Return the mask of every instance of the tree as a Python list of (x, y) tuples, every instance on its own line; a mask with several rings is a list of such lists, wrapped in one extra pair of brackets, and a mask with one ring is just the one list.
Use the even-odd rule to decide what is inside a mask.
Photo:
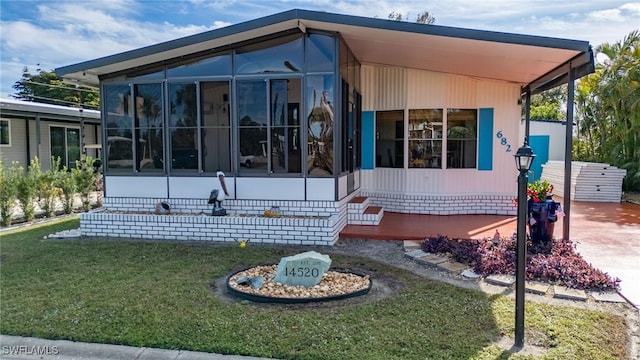
[[(417, 23), (430, 25), (435, 23), (435, 19), (428, 11), (424, 11), (418, 15), (415, 22)], [(408, 19), (408, 15), (404, 17), (403, 16), (400, 12), (394, 11), (388, 15), (388, 19), (396, 21), (402, 21), (406, 19)]]
[(35, 102), (91, 109), (99, 109), (99, 89), (76, 86), (64, 83), (53, 71), (50, 72), (39, 69), (37, 74), (31, 74), (28, 68), (24, 67), (21, 79), (12, 86), (17, 92), (11, 96), (17, 99)]
[(566, 119), (566, 114), (563, 110), (563, 104), (566, 103), (566, 98), (567, 86), (562, 86), (531, 96), (530, 118), (533, 119), (556, 120), (560, 121)]
[[(577, 112), (580, 123), (578, 130), (578, 145), (592, 153), (591, 157), (597, 161), (606, 162), (626, 169), (627, 173), (623, 185), (624, 190), (640, 190), (640, 32), (636, 30), (632, 32), (621, 41), (614, 44), (605, 43), (595, 48), (596, 52), (605, 56), (607, 60), (597, 65), (595, 73), (583, 78), (578, 82), (576, 96)], [(579, 150), (577, 155), (584, 156)], [(576, 160), (586, 160), (581, 157)]]

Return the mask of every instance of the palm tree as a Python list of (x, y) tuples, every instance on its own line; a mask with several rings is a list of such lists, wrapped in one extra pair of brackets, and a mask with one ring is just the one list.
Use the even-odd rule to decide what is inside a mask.
[(628, 173), (624, 183), (625, 190), (640, 190), (640, 111), (640, 32), (633, 31), (621, 41), (613, 44), (605, 43), (596, 48), (596, 52), (605, 56), (605, 61), (597, 65), (596, 72), (580, 80), (576, 96), (579, 134), (586, 143), (595, 160), (609, 163), (627, 169)]

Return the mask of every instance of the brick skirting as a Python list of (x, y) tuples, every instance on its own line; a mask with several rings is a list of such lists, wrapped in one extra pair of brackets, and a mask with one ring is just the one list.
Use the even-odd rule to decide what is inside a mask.
[(333, 245), (338, 239), (339, 232), (338, 223), (336, 215), (326, 218), (294, 218), (290, 217), (272, 218), (253, 216), (242, 216), (232, 215), (216, 217), (207, 215), (181, 215), (130, 214), (112, 213), (103, 211), (80, 213), (81, 232), (83, 236), (95, 236), (196, 241), (220, 241), (233, 242), (248, 239), (252, 242), (259, 243), (309, 245)]

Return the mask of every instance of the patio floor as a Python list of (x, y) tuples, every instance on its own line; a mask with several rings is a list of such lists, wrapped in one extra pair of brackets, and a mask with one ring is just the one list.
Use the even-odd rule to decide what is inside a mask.
[[(640, 205), (627, 203), (571, 202), (570, 237), (576, 245), (578, 252), (595, 267), (621, 279), (622, 295), (635, 305), (640, 307), (640, 287), (633, 284), (640, 284)], [(354, 238), (388, 240), (419, 240), (429, 236), (445, 235), (451, 238), (477, 238), (492, 237), (497, 229), (502, 236), (510, 236), (516, 232), (516, 216), (482, 215), (450, 215), (446, 216), (407, 214), (385, 212), (384, 216), (379, 226), (347, 225), (339, 235), (343, 238)], [(563, 219), (559, 219), (555, 226), (554, 233), (556, 238), (562, 238)], [(562, 205), (563, 199), (556, 198)]]

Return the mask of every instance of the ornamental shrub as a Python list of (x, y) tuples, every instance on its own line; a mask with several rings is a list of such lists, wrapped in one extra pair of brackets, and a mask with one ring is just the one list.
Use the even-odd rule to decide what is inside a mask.
[(77, 186), (76, 187), (76, 182), (70, 170), (65, 166), (57, 175), (57, 186), (61, 189), (62, 195), (63, 205), (63, 209), (65, 214), (71, 214), (73, 211), (73, 204)]
[(61, 194), (61, 189), (57, 187), (57, 179), (61, 161), (60, 156), (56, 158), (52, 157), (50, 169), (44, 172), (40, 171), (38, 178), (38, 189), (39, 203), (40, 207), (43, 211), (45, 217), (49, 217), (54, 216), (57, 200)]
[(38, 193), (38, 178), (40, 171), (39, 159), (36, 157), (30, 161), (30, 165), (26, 171), (23, 167), (20, 167), (20, 173), (16, 184), (17, 188), (17, 198), (27, 222), (35, 219), (35, 203)]
[(5, 226), (10, 226), (12, 221), (13, 211), (15, 204), (17, 188), (16, 184), (18, 177), (19, 171), (17, 162), (12, 162), (11, 167), (7, 168), (4, 165), (2, 161), (0, 161), (0, 225)]
[[(543, 248), (534, 245), (527, 240), (526, 279), (546, 282), (583, 290), (594, 290), (598, 291), (613, 290), (619, 290), (620, 279), (612, 278), (606, 273), (594, 268), (581, 257), (575, 250), (575, 244), (569, 240), (555, 240)], [(495, 274), (516, 274), (516, 235), (508, 238), (503, 238), (496, 244), (490, 239), (477, 240), (473, 239), (452, 239), (442, 236), (425, 239), (421, 245), (423, 251), (432, 253), (443, 254), (450, 257), (456, 261), (473, 266), (475, 272), (484, 276)]]
[(82, 201), (82, 205), (83, 211), (90, 211), (90, 193), (95, 190), (96, 174), (94, 164), (95, 159), (91, 157), (83, 155), (79, 161), (76, 161), (76, 167), (72, 171), (73, 177), (77, 186), (77, 190), (80, 194)]

